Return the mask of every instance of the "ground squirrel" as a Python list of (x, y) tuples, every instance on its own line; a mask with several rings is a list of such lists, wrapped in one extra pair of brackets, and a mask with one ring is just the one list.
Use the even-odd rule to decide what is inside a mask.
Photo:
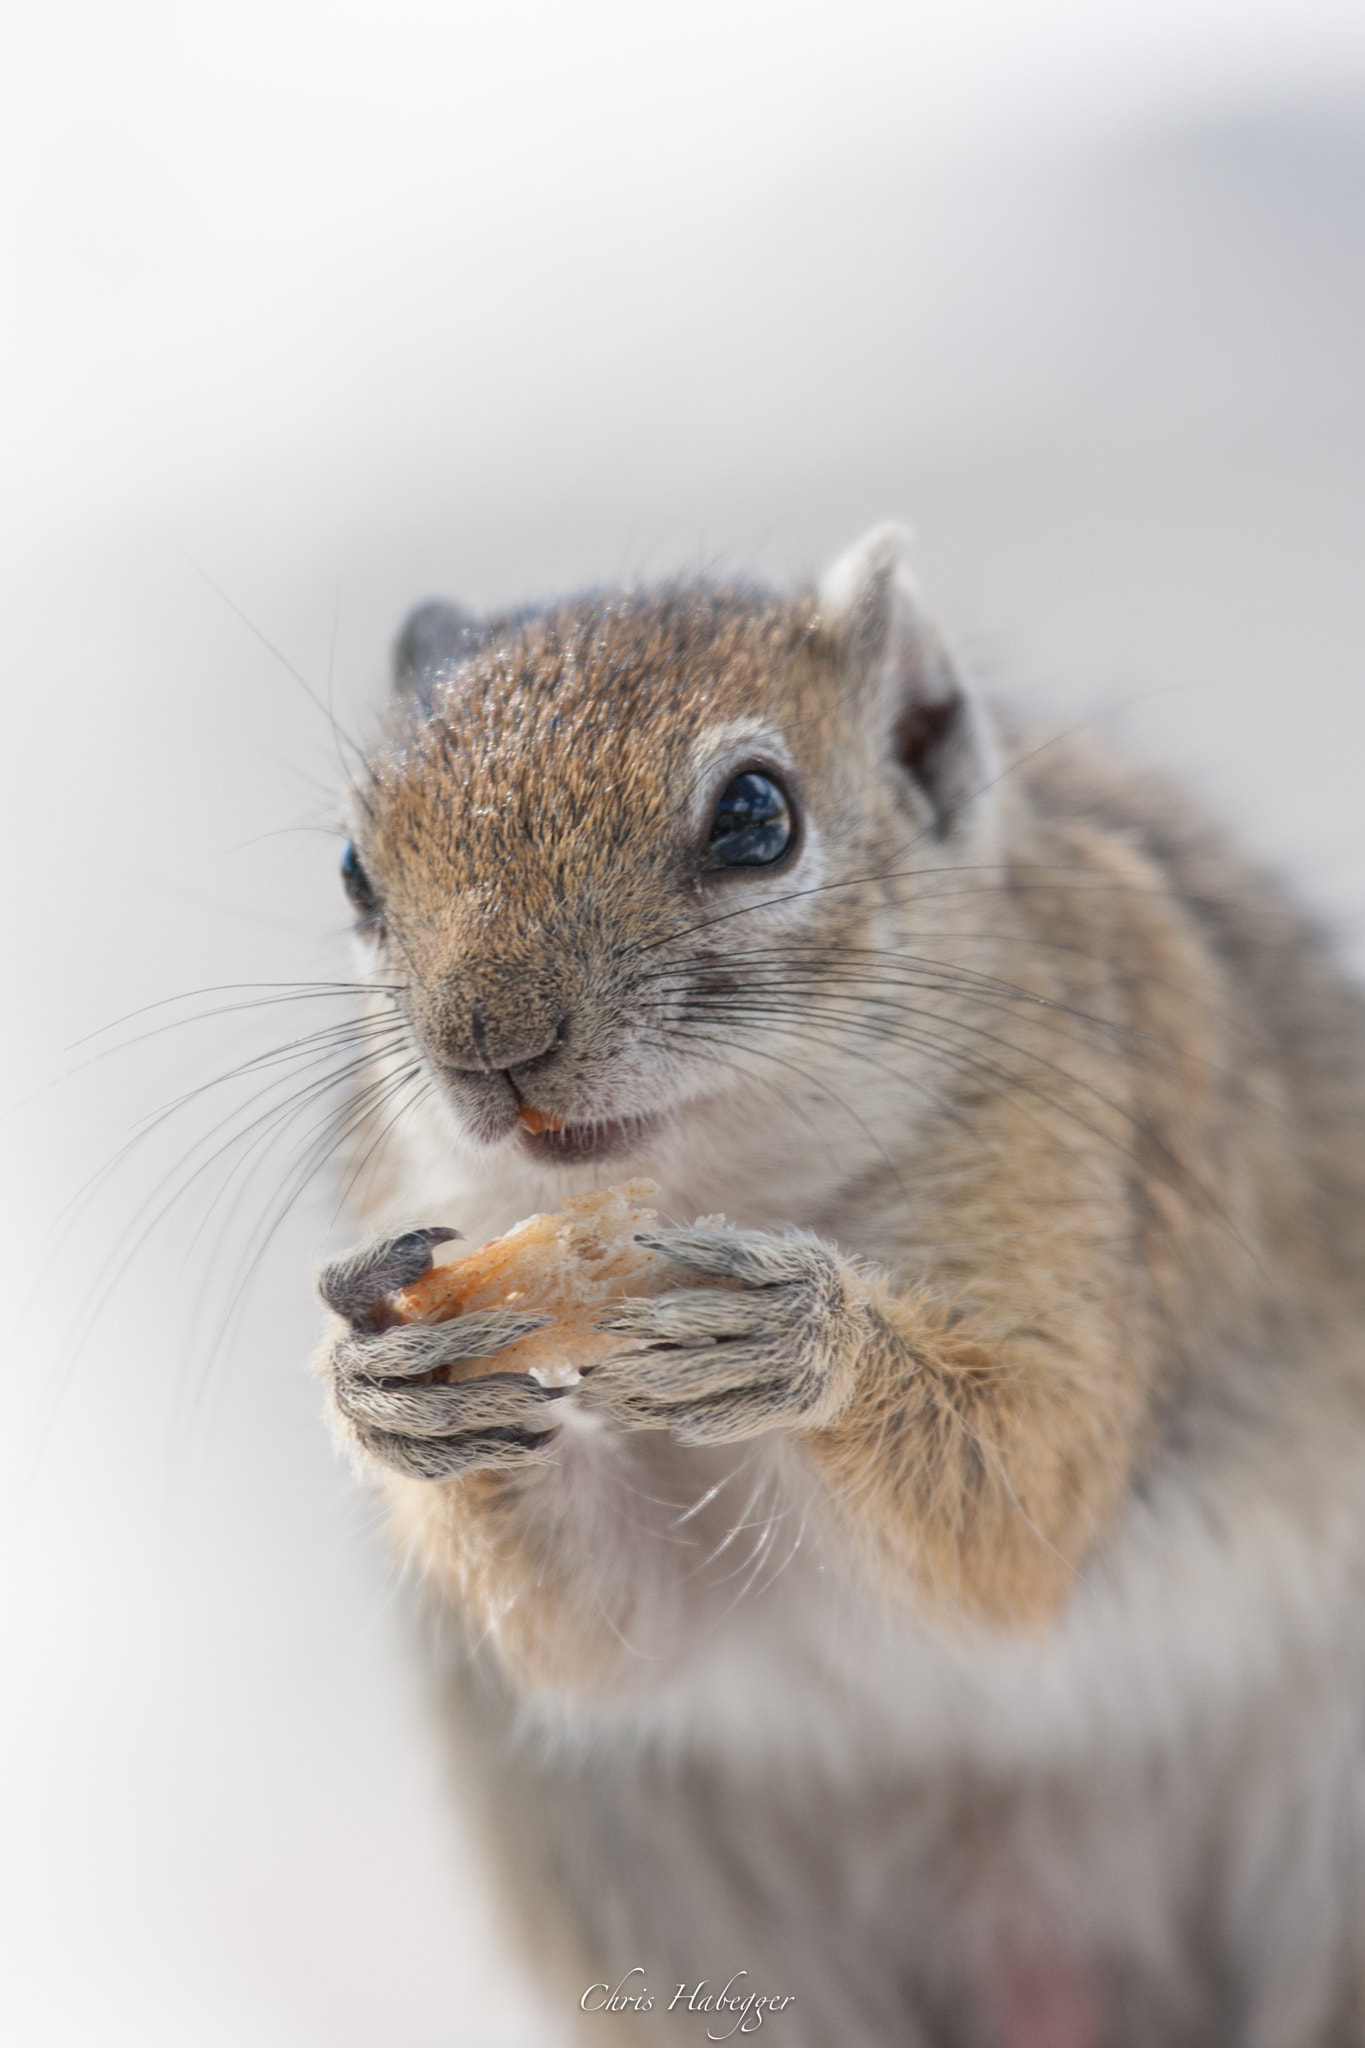
[[(700, 2039), (763, 2026), (788, 2048), (1117, 2048), (1365, 2042), (1365, 1013), (1307, 920), (1158, 781), (1117, 772), (1082, 736), (1034, 740), (982, 700), (920, 608), (898, 531), (881, 528), (797, 595), (699, 583), (608, 593), (486, 622), (427, 605), (404, 630), (386, 729), (355, 789), (344, 876), (374, 992), (350, 1135), (358, 1250), (323, 1270), (331, 1410), (462, 1643), (446, 1682), (502, 1881), (563, 2011), (593, 2041)], [(566, 1392), (511, 1373), (440, 1383), (433, 1367), (495, 1352), (530, 1326), (512, 1311), (387, 1331), (372, 1310), (455, 1230), (476, 1243), (568, 1195), (636, 1174), (656, 1180), (671, 1259), (717, 1281), (615, 1310), (620, 1352)]]

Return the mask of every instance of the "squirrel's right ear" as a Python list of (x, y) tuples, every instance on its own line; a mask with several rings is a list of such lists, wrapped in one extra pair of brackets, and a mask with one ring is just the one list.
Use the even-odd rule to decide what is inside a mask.
[(911, 538), (905, 528), (890, 524), (872, 529), (834, 563), (821, 582), (819, 596), (820, 626), (833, 642), (847, 691), (882, 729), (887, 744), (932, 804), (937, 834), (944, 839), (972, 825), (998, 769), (988, 714), (971, 685), (961, 676), (932, 623), (924, 616), (910, 566)]
[(395, 643), (393, 654), (393, 676), (395, 691), (400, 695), (410, 695), (425, 700), (429, 695), (432, 681), (441, 669), (459, 657), (467, 645), (467, 637), (477, 628), (473, 615), (445, 601), (437, 600), (422, 604), (409, 615)]

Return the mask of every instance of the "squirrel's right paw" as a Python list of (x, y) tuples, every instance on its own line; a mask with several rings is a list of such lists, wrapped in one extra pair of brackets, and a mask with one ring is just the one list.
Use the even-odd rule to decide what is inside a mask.
[(554, 1438), (558, 1392), (546, 1391), (527, 1375), (499, 1372), (451, 1383), (432, 1379), (441, 1369), (488, 1357), (544, 1325), (550, 1318), (507, 1311), (472, 1312), (440, 1325), (407, 1324), (376, 1331), (376, 1311), (385, 1295), (416, 1280), (430, 1265), (431, 1248), (456, 1233), (432, 1229), (368, 1243), (324, 1268), (318, 1282), (322, 1298), (347, 1321), (319, 1361), (330, 1383), (332, 1409), (345, 1437), (370, 1459), (405, 1476), (438, 1481), (480, 1467), (503, 1465), (544, 1453)]

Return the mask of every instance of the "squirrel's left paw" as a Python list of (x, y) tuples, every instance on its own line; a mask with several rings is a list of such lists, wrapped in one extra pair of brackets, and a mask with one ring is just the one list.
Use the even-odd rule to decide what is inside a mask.
[(586, 1373), (576, 1399), (622, 1427), (668, 1428), (682, 1441), (695, 1444), (735, 1441), (780, 1426), (814, 1427), (831, 1420), (843, 1401), (868, 1322), (857, 1273), (840, 1254), (815, 1239), (747, 1232), (692, 1229), (641, 1236), (636, 1240), (695, 1272), (739, 1284), (623, 1301), (598, 1319), (597, 1327), (634, 1341), (632, 1347)]

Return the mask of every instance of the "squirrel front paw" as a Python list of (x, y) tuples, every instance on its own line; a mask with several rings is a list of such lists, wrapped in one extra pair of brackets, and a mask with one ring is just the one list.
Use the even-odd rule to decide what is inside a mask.
[(597, 1320), (597, 1328), (635, 1340), (635, 1347), (590, 1368), (576, 1394), (579, 1403), (624, 1428), (668, 1428), (682, 1442), (697, 1445), (737, 1441), (777, 1427), (814, 1428), (831, 1421), (842, 1406), (870, 1325), (857, 1272), (841, 1255), (817, 1240), (750, 1232), (680, 1229), (636, 1239), (692, 1271), (732, 1284), (726, 1287), (688, 1290), (622, 1302)]
[(430, 1267), (432, 1247), (458, 1235), (451, 1230), (431, 1229), (368, 1242), (323, 1268), (317, 1285), (324, 1301), (344, 1322), (319, 1361), (329, 1381), (332, 1411), (342, 1436), (368, 1459), (406, 1477), (439, 1481), (476, 1468), (503, 1465), (543, 1455), (554, 1440), (559, 1392), (546, 1390), (526, 1374), (496, 1373), (449, 1383), (434, 1378), (442, 1369), (489, 1357), (547, 1323), (549, 1317), (506, 1311), (472, 1312), (446, 1324), (380, 1327), (384, 1298), (418, 1279)]

